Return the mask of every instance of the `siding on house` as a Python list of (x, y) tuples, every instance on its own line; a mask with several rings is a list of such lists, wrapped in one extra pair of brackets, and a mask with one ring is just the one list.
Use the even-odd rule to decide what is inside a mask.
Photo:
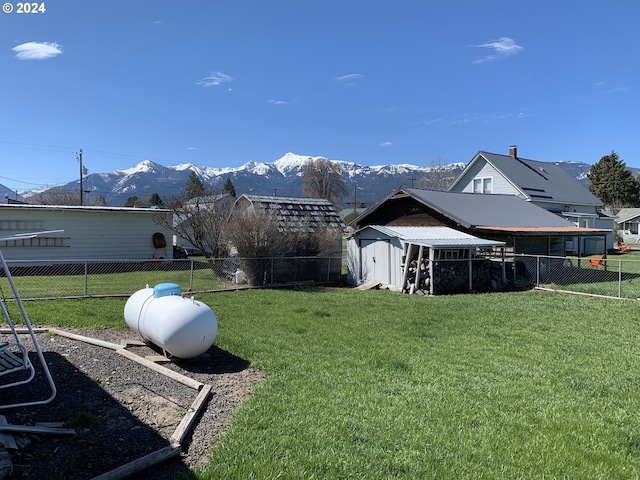
[[(5, 237), (21, 233), (57, 230), (65, 230), (60, 232), (44, 234), (32, 239), (19, 239), (0, 242), (0, 248), (6, 260), (112, 260), (162, 258), (174, 258), (171, 242), (172, 232), (163, 228), (154, 221), (155, 215), (165, 215), (170, 219), (172, 214), (170, 210), (129, 208), (16, 205), (0, 205), (0, 236)], [(163, 248), (154, 248), (153, 235), (157, 232), (161, 233), (166, 241), (167, 246)]]
[(489, 163), (485, 161), (476, 161), (465, 173), (465, 178), (459, 181), (451, 191), (453, 192), (474, 193), (473, 179), (480, 179), (491, 178), (492, 186), (492, 191), (485, 193), (501, 194), (516, 195), (525, 198), (520, 191)]
[(622, 238), (622, 241), (626, 243), (640, 243), (640, 208), (623, 208), (618, 213), (617, 217), (618, 231)]

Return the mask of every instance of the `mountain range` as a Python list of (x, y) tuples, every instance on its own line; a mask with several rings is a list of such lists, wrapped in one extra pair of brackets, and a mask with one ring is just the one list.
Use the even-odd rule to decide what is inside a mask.
[[(84, 197), (93, 200), (102, 196), (109, 206), (122, 206), (131, 197), (145, 198), (156, 192), (162, 199), (179, 195), (183, 190), (191, 172), (195, 172), (206, 187), (219, 191), (227, 179), (231, 180), (238, 195), (246, 193), (287, 196), (302, 196), (303, 174), (306, 163), (310, 160), (325, 157), (312, 157), (288, 153), (274, 162), (249, 162), (235, 168), (198, 167), (192, 164), (181, 164), (173, 166), (164, 166), (149, 160), (143, 161), (129, 169), (103, 173), (90, 174), (83, 178)], [(334, 161), (342, 166), (344, 183), (348, 194), (343, 200), (343, 207), (350, 208), (357, 206), (370, 206), (400, 187), (414, 187), (430, 188), (425, 182), (429, 175), (436, 175), (442, 181), (453, 181), (464, 168), (465, 163), (456, 163), (423, 167), (410, 164), (394, 164), (375, 166), (367, 166), (347, 161)], [(22, 193), (19, 199), (29, 202), (56, 192), (78, 192), (80, 188), (78, 179), (64, 185), (60, 185), (44, 191), (34, 190)], [(564, 170), (583, 184), (588, 185), (589, 164), (578, 162), (557, 162)], [(15, 198), (15, 193), (0, 184), (0, 194), (4, 194), (6, 198)]]

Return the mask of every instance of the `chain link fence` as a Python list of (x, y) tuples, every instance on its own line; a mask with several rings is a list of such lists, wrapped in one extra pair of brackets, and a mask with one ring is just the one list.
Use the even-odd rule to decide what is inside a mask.
[(640, 260), (627, 260), (620, 256), (613, 256), (609, 258), (595, 257), (559, 257), (524, 255), (516, 255), (514, 259), (514, 285), (522, 287), (533, 286), (579, 293), (631, 299), (640, 299)]
[[(128, 296), (147, 285), (152, 286), (162, 283), (175, 283), (181, 287), (182, 292), (193, 293), (243, 287), (254, 287), (308, 284), (339, 284), (342, 280), (342, 257), (302, 257), (246, 258), (231, 257), (211, 259), (183, 259), (165, 260), (161, 259), (105, 261), (101, 260), (79, 261), (7, 261), (11, 274), (20, 296), (23, 300), (109, 296)], [(0, 293), (4, 299), (13, 300), (13, 293), (6, 277), (0, 275)]]

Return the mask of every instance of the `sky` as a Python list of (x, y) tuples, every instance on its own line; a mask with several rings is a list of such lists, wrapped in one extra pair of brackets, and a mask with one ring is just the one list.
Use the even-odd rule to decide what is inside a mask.
[(273, 162), (288, 152), (371, 165), (407, 163), (422, 166), (470, 161), (479, 150), (507, 154), (510, 145), (517, 145), (519, 156), (540, 161), (577, 161), (592, 164), (614, 150), (629, 167), (640, 167), (640, 63), (636, 57), (640, 41), (640, 3), (636, 0), (516, 0), (193, 0), (182, 2), (159, 0), (54, 0), (38, 3), (38, 13), (18, 13), (18, 2), (3, 2), (0, 27), (0, 184), (21, 191), (75, 181), (80, 175), (79, 151), (88, 174), (127, 169), (146, 159), (166, 166), (191, 163), (197, 166), (236, 167), (248, 162)]

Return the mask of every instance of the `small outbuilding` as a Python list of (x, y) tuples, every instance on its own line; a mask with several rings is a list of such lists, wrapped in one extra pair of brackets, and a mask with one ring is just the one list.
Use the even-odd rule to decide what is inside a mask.
[(168, 210), (119, 207), (69, 206), (11, 204), (12, 205), (0, 205), (0, 235), (7, 236), (30, 232), (48, 232), (33, 238), (17, 238), (0, 242), (0, 247), (6, 260), (36, 261), (41, 260), (126, 260), (167, 259), (174, 258), (171, 242), (172, 232), (164, 229), (156, 221), (158, 215), (164, 215), (171, 219), (172, 212)]
[(408, 293), (444, 294), (461, 292), (499, 290), (505, 283), (504, 242), (484, 239), (443, 226), (422, 227), (369, 225), (359, 230), (347, 239), (348, 259), (348, 278), (351, 284), (379, 283), (392, 290)]

